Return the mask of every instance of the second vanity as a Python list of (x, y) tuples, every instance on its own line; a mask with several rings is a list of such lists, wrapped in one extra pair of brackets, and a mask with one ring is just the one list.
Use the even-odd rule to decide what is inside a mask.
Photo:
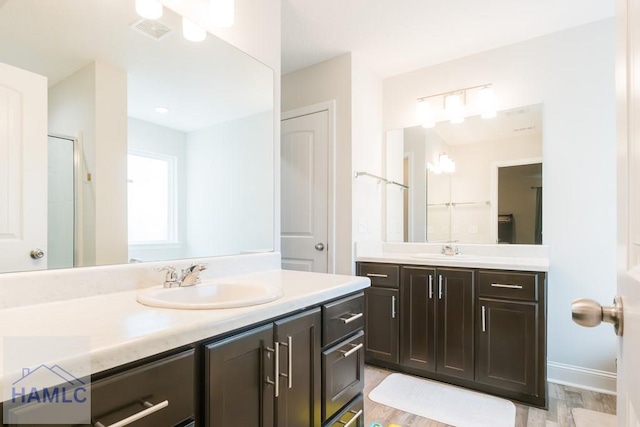
[[(365, 290), (366, 337), (365, 358), (367, 363), (489, 393), (543, 408), (548, 406), (546, 372), (546, 294), (548, 263), (545, 248), (507, 248), (495, 245), (458, 246), (450, 245), (384, 244), (384, 247), (358, 249), (357, 274), (371, 279), (371, 288)], [(445, 250), (453, 255), (444, 254)]]
[[(91, 379), (91, 425), (99, 427), (115, 425), (183, 427), (198, 425), (213, 427), (226, 425), (331, 426), (363, 426), (364, 340), (363, 291), (370, 281), (359, 277), (306, 273), (272, 269), (237, 275), (230, 279), (281, 286), (283, 297), (264, 304), (239, 308), (211, 310), (182, 310), (148, 307), (136, 302), (137, 289), (9, 307), (0, 310), (3, 336), (87, 336), (91, 342), (89, 371), (82, 371), (73, 360), (50, 360), (80, 377)], [(0, 378), (6, 383), (9, 373), (0, 371)], [(3, 401), (11, 399), (5, 393)]]

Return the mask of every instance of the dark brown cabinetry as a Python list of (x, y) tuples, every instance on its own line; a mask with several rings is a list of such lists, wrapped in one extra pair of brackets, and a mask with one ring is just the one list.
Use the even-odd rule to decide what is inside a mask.
[(207, 346), (205, 354), (205, 373), (207, 380), (205, 391), (205, 425), (210, 427), (232, 425), (293, 427), (303, 425), (320, 425), (320, 388), (321, 384), (320, 355), (320, 335), (321, 321), (320, 308), (296, 315)]
[(477, 348), (476, 365), (478, 382), (512, 392), (514, 398), (534, 400), (536, 404), (543, 405), (546, 389), (546, 368), (544, 363), (540, 362), (541, 355), (545, 354), (545, 325), (544, 312), (540, 301), (544, 301), (544, 273), (521, 273), (482, 271), (479, 274), (479, 295), (476, 313), (478, 319), (476, 344)]
[[(373, 286), (366, 290), (366, 362), (410, 373), (445, 381), (518, 400), (546, 408), (546, 370), (545, 273), (519, 272), (372, 263), (357, 263), (358, 274), (371, 277)], [(394, 298), (400, 301), (399, 307), (392, 309)]]

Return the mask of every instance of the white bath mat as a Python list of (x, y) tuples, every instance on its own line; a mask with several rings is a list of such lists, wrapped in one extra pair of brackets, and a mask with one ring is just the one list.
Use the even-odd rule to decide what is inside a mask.
[(615, 415), (579, 408), (573, 408), (572, 412), (575, 424), (576, 427), (617, 427), (617, 419)]
[(369, 398), (378, 403), (423, 417), (458, 427), (515, 427), (516, 406), (510, 401), (442, 383), (414, 377), (402, 374), (391, 374), (369, 393)]

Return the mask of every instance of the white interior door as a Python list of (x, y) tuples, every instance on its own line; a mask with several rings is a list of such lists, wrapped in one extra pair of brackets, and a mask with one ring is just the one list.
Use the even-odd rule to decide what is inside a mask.
[(620, 266), (618, 274), (617, 293), (622, 299), (623, 311), (623, 334), (619, 341), (618, 353), (617, 398), (618, 426), (623, 427), (639, 427), (640, 401), (640, 171), (638, 166), (640, 159), (640, 83), (637, 78), (640, 71), (640, 6), (637, 1), (625, 0), (617, 0), (616, 24), (618, 32), (616, 40), (618, 101), (617, 109), (618, 119), (618, 240)]
[(281, 248), (283, 269), (326, 273), (328, 266), (328, 251), (333, 249), (328, 247), (328, 142), (329, 132), (328, 111), (319, 112), (283, 120), (281, 129)]
[[(0, 266), (0, 271), (21, 271), (47, 269), (47, 85), (47, 78), (6, 64), (0, 63), (0, 257), (3, 261)], [(35, 250), (41, 250), (44, 255), (41, 259), (33, 259), (30, 252)]]

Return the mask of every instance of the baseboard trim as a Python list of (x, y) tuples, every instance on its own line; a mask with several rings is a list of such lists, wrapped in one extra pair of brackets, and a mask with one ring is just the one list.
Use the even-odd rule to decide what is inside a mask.
[(616, 389), (617, 375), (614, 373), (570, 365), (554, 362), (547, 362), (547, 375), (548, 381), (553, 383), (575, 387), (606, 394), (616, 395)]

